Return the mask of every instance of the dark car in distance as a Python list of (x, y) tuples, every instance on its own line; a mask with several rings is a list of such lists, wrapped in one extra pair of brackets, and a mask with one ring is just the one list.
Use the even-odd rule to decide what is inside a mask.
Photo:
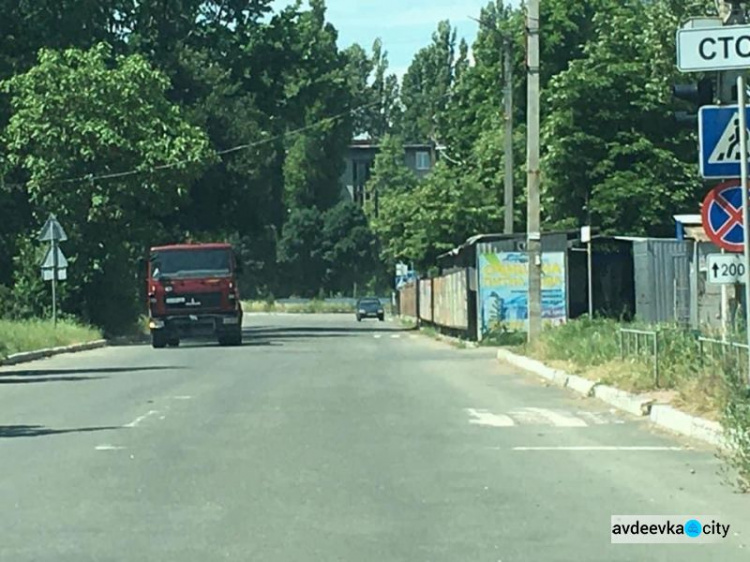
[(376, 318), (381, 321), (384, 321), (384, 309), (380, 300), (374, 297), (368, 297), (358, 300), (356, 308), (356, 315), (357, 321), (361, 321), (364, 318)]

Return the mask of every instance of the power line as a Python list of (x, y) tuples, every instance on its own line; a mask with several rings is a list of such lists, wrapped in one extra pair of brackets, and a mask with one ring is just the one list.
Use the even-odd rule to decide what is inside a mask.
[[(219, 156), (223, 156), (295, 136), (330, 122), (334, 122), (355, 112), (377, 105), (381, 101), (375, 101), (355, 107), (341, 113), (321, 119), (314, 123), (274, 136), (215, 152)], [(89, 174), (77, 177), (45, 180), (39, 183), (46, 185), (62, 185), (87, 181), (91, 182), (130, 177), (141, 174), (147, 174), (170, 169), (183, 165), (198, 163), (193, 159), (186, 159), (176, 162), (158, 165), (148, 169), (132, 169), (127, 171), (96, 175)], [(24, 187), (24, 184), (14, 183), (2, 183), (6, 187)]]

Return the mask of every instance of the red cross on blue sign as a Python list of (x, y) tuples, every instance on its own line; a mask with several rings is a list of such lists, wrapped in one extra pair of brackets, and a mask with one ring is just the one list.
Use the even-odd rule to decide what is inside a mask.
[(744, 232), (742, 210), (742, 194), (739, 181), (733, 180), (715, 186), (707, 195), (704, 200), (701, 212), (704, 231), (712, 242), (730, 252), (743, 252)]

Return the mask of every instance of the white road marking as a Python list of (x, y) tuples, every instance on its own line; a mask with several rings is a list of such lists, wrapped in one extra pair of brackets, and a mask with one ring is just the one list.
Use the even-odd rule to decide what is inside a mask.
[(583, 420), (569, 413), (556, 412), (554, 411), (542, 408), (526, 408), (525, 410), (538, 415), (549, 422), (553, 425), (559, 427), (587, 427), (588, 424)]
[(373, 336), (375, 339), (379, 339), (383, 336), (379, 334), (377, 334)]
[(408, 336), (410, 337), (408, 338), (412, 339), (416, 339), (419, 337), (416, 335), (412, 334)]
[(192, 399), (192, 396), (186, 395), (183, 395), (179, 396), (174, 396), (173, 399), (178, 400), (188, 400)]
[(104, 445), (99, 445), (95, 447), (95, 450), (99, 451), (120, 450), (124, 449), (124, 447), (106, 444), (102, 444)]
[(128, 424), (123, 427), (126, 427), (131, 428), (135, 427), (140, 423), (149, 417), (155, 414), (158, 414), (159, 412), (155, 410), (150, 410), (149, 412), (141, 416), (140, 416)]
[(691, 449), (682, 447), (654, 446), (556, 446), (545, 447), (513, 447), (513, 451), (687, 451)]
[(466, 409), (467, 413), (473, 418), (469, 420), (471, 424), (495, 427), (508, 427), (516, 425), (513, 419), (506, 415), (496, 415), (486, 410)]
[(394, 339), (398, 339), (402, 336), (396, 334), (395, 335), (391, 335), (391, 338)]
[(603, 425), (611, 423), (624, 423), (624, 421), (616, 419), (614, 420), (608, 420), (605, 416), (607, 415), (603, 412), (596, 412), (578, 411), (575, 416), (588, 420), (590, 424), (599, 425)]

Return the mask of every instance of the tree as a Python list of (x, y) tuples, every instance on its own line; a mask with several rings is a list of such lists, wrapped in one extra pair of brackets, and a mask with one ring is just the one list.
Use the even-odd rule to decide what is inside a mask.
[(10, 95), (13, 114), (3, 137), (9, 165), (27, 178), (27, 196), (38, 225), (54, 210), (67, 229), (70, 240), (66, 247), (72, 259), (69, 308), (107, 329), (116, 329), (133, 321), (138, 311), (133, 275), (136, 260), (143, 255), (144, 247), (158, 238), (160, 217), (172, 211), (183, 201), (190, 181), (214, 158), (203, 132), (187, 123), (180, 111), (165, 98), (170, 82), (138, 55), (113, 57), (110, 46), (102, 44), (88, 51), (70, 49), (60, 52), (41, 50), (37, 66), (2, 83), (2, 91)]
[(584, 55), (553, 79), (547, 94), (547, 103), (551, 110), (544, 128), (544, 168), (545, 178), (544, 209), (549, 221), (560, 227), (575, 227), (589, 221), (607, 230), (622, 233), (659, 235), (671, 231), (671, 215), (678, 212), (693, 210), (700, 196), (701, 184), (693, 164), (694, 138), (679, 129), (672, 119), (668, 85), (674, 75), (673, 44), (678, 17), (662, 2), (648, 4), (633, 0), (593, 19), (598, 37), (584, 46)]
[(354, 203), (345, 201), (328, 210), (324, 215), (323, 234), (323, 255), (326, 265), (325, 287), (329, 292), (346, 293), (356, 284), (363, 286), (376, 275), (379, 266), (377, 240), (369, 225), (366, 217), (361, 208)]
[(376, 197), (383, 195), (391, 191), (396, 191), (407, 193), (413, 190), (417, 183), (417, 177), (412, 170), (407, 167), (405, 161), (405, 151), (402, 139), (398, 136), (386, 135), (379, 144), (377, 153), (374, 160), (371, 177), (366, 186), (366, 192), (372, 194)]
[(401, 99), (404, 109), (397, 131), (408, 142), (421, 142), (438, 139), (444, 131), (448, 98), (454, 82), (456, 32), (447, 21), (442, 21), (433, 35), (432, 43), (418, 52), (404, 77), (401, 89)]
[(326, 267), (324, 258), (323, 215), (317, 208), (301, 208), (292, 210), (286, 223), (279, 243), (278, 262), (281, 277), (286, 286), (286, 292), (304, 297), (314, 297), (323, 286), (325, 281)]
[(481, 232), (495, 231), (501, 222), (501, 210), (497, 205), (495, 192), (484, 188), (472, 175), (467, 175), (467, 171), (458, 166), (451, 166), (443, 162), (438, 164), (433, 174), (420, 182), (414, 191), (408, 193), (392, 191), (382, 197), (379, 217), (373, 221), (374, 229), (380, 237), (383, 248), (383, 258), (390, 263), (401, 261), (413, 262), (423, 271), (432, 266), (439, 255), (462, 243), (469, 237)]

